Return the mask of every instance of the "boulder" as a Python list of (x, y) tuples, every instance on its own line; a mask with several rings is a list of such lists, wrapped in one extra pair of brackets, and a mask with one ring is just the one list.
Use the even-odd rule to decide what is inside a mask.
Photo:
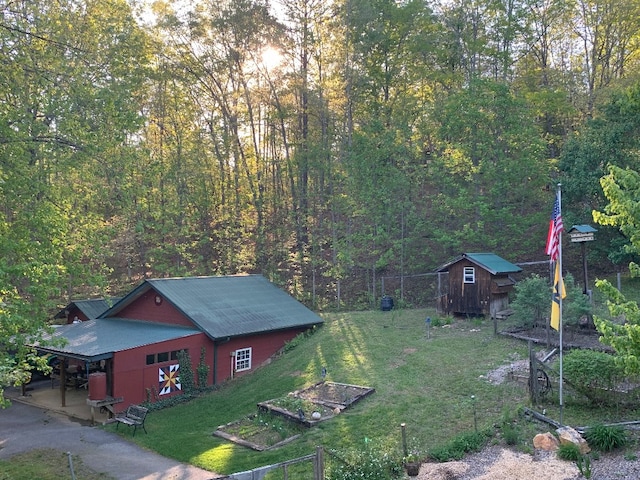
[(568, 426), (564, 426), (557, 429), (556, 431), (558, 435), (560, 440), (560, 444), (574, 444), (578, 446), (582, 455), (586, 454), (591, 450), (586, 441), (576, 430)]
[(534, 438), (533, 441), (534, 448), (543, 450), (548, 451), (556, 451), (559, 447), (559, 441), (551, 432), (537, 434)]

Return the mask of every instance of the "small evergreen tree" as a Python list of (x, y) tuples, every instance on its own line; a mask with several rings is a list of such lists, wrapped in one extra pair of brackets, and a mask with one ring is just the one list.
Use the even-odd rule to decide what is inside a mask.
[[(537, 325), (545, 325), (550, 317), (551, 299), (551, 287), (548, 280), (537, 275), (533, 275), (518, 283), (515, 287), (515, 296), (510, 306), (514, 311), (513, 317), (520, 327), (531, 328)], [(577, 325), (580, 318), (591, 315), (591, 306), (589, 297), (583, 294), (581, 290), (577, 287), (571, 274), (567, 274), (564, 279), (565, 288), (567, 295), (563, 302), (563, 324), (568, 325)]]
[(549, 288), (548, 281), (538, 275), (533, 275), (518, 283), (515, 287), (515, 298), (511, 303), (511, 307), (514, 311), (513, 317), (520, 327), (531, 328), (537, 324), (542, 324), (549, 308), (551, 299), (549, 292)]
[(195, 389), (194, 375), (190, 357), (188, 353), (184, 350), (180, 350), (177, 355), (180, 368), (180, 382), (182, 386), (182, 390), (185, 394), (189, 395), (193, 393)]
[(199, 363), (197, 367), (198, 387), (200, 389), (206, 388), (207, 384), (209, 371), (209, 367), (206, 362), (206, 350), (203, 346), (201, 349)]

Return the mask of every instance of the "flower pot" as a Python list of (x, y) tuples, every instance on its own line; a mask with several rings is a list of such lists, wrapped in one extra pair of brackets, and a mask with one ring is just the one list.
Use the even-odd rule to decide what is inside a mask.
[(405, 469), (407, 473), (410, 477), (413, 477), (418, 476), (420, 468), (421, 463), (419, 462), (409, 462), (405, 463)]

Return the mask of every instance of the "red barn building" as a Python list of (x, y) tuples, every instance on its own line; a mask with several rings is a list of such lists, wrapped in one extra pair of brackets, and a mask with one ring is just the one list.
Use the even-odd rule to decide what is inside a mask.
[[(188, 353), (195, 378), (197, 366), (203, 362), (208, 369), (207, 385), (214, 385), (237, 375), (243, 375), (268, 362), (287, 342), (308, 329), (324, 323), (320, 317), (260, 275), (239, 275), (235, 276), (148, 279), (96, 318), (61, 326), (52, 333), (51, 339), (64, 338), (64, 347), (36, 346), (41, 351), (56, 355), (67, 362), (85, 365), (79, 375), (87, 375), (89, 382), (89, 398), (96, 400), (96, 395), (124, 399), (117, 406), (118, 411), (126, 409), (128, 405), (182, 394), (178, 353), (183, 350)], [(91, 376), (96, 369), (102, 372), (93, 378), (104, 378), (105, 385), (99, 385)]]

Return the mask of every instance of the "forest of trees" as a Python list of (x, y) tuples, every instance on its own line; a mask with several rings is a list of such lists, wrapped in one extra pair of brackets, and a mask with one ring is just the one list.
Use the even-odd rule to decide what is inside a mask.
[[(122, 294), (146, 277), (261, 273), (316, 310), (374, 306), (382, 278), (430, 273), (462, 252), (491, 251), (513, 262), (543, 261), (546, 232), (557, 183), (562, 183), (564, 224), (593, 223), (592, 211), (607, 206), (600, 179), (617, 169), (640, 169), (640, 0), (333, 0), (287, 0), (271, 5), (265, 0), (210, 0), (138, 2), (123, 0), (0, 0), (0, 200), (0, 323), (10, 318), (12, 331), (20, 331), (20, 322), (43, 321), (70, 299)], [(611, 273), (631, 260), (627, 240), (616, 227), (598, 226), (597, 241), (589, 246), (590, 268)], [(567, 249), (567, 266), (580, 249)]]

